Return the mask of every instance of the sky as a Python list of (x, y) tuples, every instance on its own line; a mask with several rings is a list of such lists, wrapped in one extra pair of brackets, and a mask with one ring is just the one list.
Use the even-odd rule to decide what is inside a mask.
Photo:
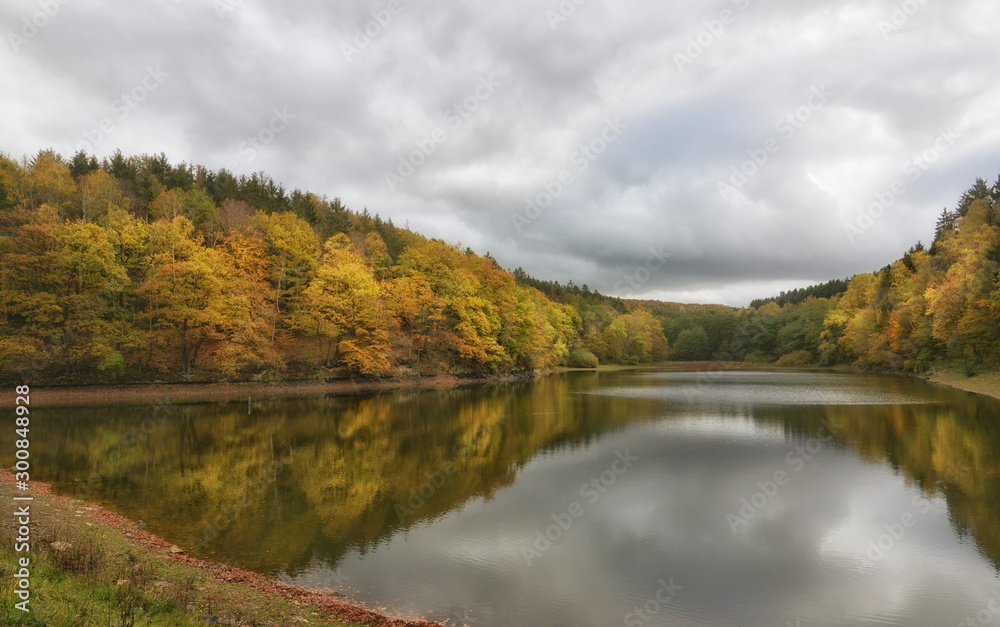
[(797, 287), (875, 270), (893, 261), (919, 240), (930, 243), (936, 217), (980, 176), (992, 184), (1000, 171), (1000, 37), (1000, 4), (983, 0), (814, 0), (742, 0), (641, 2), (637, 0), (361, 1), (166, 0), (132, 3), (71, 0), (0, 1), (0, 69), (5, 88), (0, 100), (0, 151), (17, 158), (51, 148), (69, 157), (81, 148), (94, 155), (164, 153), (172, 160), (247, 174), (263, 170), (283, 185), (342, 199), (353, 210), (369, 210), (415, 231), (494, 256), (503, 267), (624, 297), (736, 305)]

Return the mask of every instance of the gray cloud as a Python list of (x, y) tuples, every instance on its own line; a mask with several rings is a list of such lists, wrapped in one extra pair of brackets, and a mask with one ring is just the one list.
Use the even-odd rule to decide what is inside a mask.
[[(661, 5), (588, 0), (561, 21), (549, 23), (558, 3), (399, 2), (393, 15), (389, 2), (326, 3), (299, 0), (273, 5), (254, 0), (166, 1), (130, 5), (65, 2), (31, 38), (13, 43), (43, 4), (0, 0), (0, 20), (6, 27), (0, 63), (8, 88), (0, 106), (6, 125), (1, 149), (18, 157), (48, 146), (71, 155), (107, 117), (116, 128), (93, 147), (100, 157), (115, 151), (165, 153), (173, 160), (267, 172), (283, 184), (345, 199), (424, 233), (493, 253), (503, 265), (610, 292), (645, 262), (651, 245), (672, 253), (634, 295), (743, 304), (757, 295), (882, 267), (919, 239), (928, 241), (941, 206), (952, 206), (976, 176), (993, 178), (1000, 167), (1000, 133), (997, 128), (997, 39), (988, 25), (998, 23), (1000, 8), (989, 2), (816, 2), (805, 5), (777, 0), (674, 2)], [(898, 179), (907, 187), (869, 228), (851, 241), (843, 227)], [(771, 138), (780, 146), (734, 194), (720, 194), (717, 187)], [(566, 170), (571, 176), (550, 204), (519, 232), (514, 217)], [(157, 66), (170, 75), (122, 118), (115, 104)], [(578, 149), (598, 138), (610, 118), (627, 127), (582, 169)], [(940, 129), (954, 129), (958, 138), (914, 177), (911, 160), (932, 149)], [(442, 137), (409, 176), (391, 187), (385, 179), (432, 137)], [(791, 126), (778, 122), (806, 105), (815, 86), (828, 90), (830, 99)], [(272, 138), (264, 131), (277, 107), (296, 117)], [(245, 142), (254, 137), (271, 139), (249, 157)], [(483, 79), (497, 84), (485, 99), (475, 92)]]

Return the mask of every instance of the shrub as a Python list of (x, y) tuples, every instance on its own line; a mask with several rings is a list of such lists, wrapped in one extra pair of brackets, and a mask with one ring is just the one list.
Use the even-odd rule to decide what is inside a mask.
[(779, 366), (803, 366), (812, 364), (814, 360), (813, 355), (808, 350), (799, 350), (782, 356), (777, 360), (776, 365)]
[(759, 350), (756, 350), (748, 354), (747, 354), (743, 361), (746, 363), (770, 363), (774, 361), (773, 357), (764, 352)]
[(978, 365), (974, 360), (968, 359), (963, 359), (956, 362), (955, 363), (956, 368), (965, 376), (970, 378), (979, 375), (979, 370)]
[(49, 551), (53, 561), (58, 568), (74, 574), (87, 574), (98, 570), (104, 562), (104, 551), (91, 536), (73, 533), (67, 537), (67, 541), (58, 541), (49, 543)]
[(599, 364), (598, 358), (591, 351), (584, 349), (575, 349), (569, 353), (566, 362), (568, 367), (573, 368), (597, 368)]

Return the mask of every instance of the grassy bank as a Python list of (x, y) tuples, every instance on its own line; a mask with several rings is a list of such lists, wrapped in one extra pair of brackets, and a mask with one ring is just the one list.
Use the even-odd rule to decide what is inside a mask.
[(1000, 372), (985, 372), (970, 377), (963, 373), (949, 370), (935, 370), (927, 379), (932, 382), (945, 385), (967, 391), (1000, 398)]
[[(90, 626), (201, 626), (212, 624), (240, 626), (295, 626), (302, 625), (353, 626), (440, 627), (435, 623), (389, 618), (348, 603), (332, 594), (292, 587), (232, 567), (193, 559), (165, 541), (141, 530), (132, 522), (95, 505), (50, 494), (45, 484), (31, 483), (31, 492), (16, 492), (12, 476), (6, 471), (0, 472), (0, 500), (9, 504), (14, 495), (31, 495), (30, 552), (14, 553), (15, 517), (3, 516), (0, 546), (0, 625), (79, 627)], [(18, 600), (14, 592), (17, 559), (30, 554), (30, 613), (25, 613), (15, 607)]]

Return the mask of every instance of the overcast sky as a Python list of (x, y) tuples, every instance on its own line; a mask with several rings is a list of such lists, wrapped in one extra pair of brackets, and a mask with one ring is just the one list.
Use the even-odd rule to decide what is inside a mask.
[(919, 240), (931, 239), (936, 216), (979, 176), (993, 182), (1000, 171), (1000, 36), (1000, 4), (984, 0), (815, 0), (742, 0), (641, 2), (637, 0), (359, 1), (166, 0), (134, 3), (73, 0), (0, 1), (2, 78), (0, 151), (17, 157), (51, 147), (69, 157), (81, 146), (97, 156), (164, 152), (173, 160), (248, 173), (264, 170), (286, 186), (332, 196), (425, 234), (493, 254), (502, 266), (623, 296), (745, 305), (751, 298), (883, 267)]

